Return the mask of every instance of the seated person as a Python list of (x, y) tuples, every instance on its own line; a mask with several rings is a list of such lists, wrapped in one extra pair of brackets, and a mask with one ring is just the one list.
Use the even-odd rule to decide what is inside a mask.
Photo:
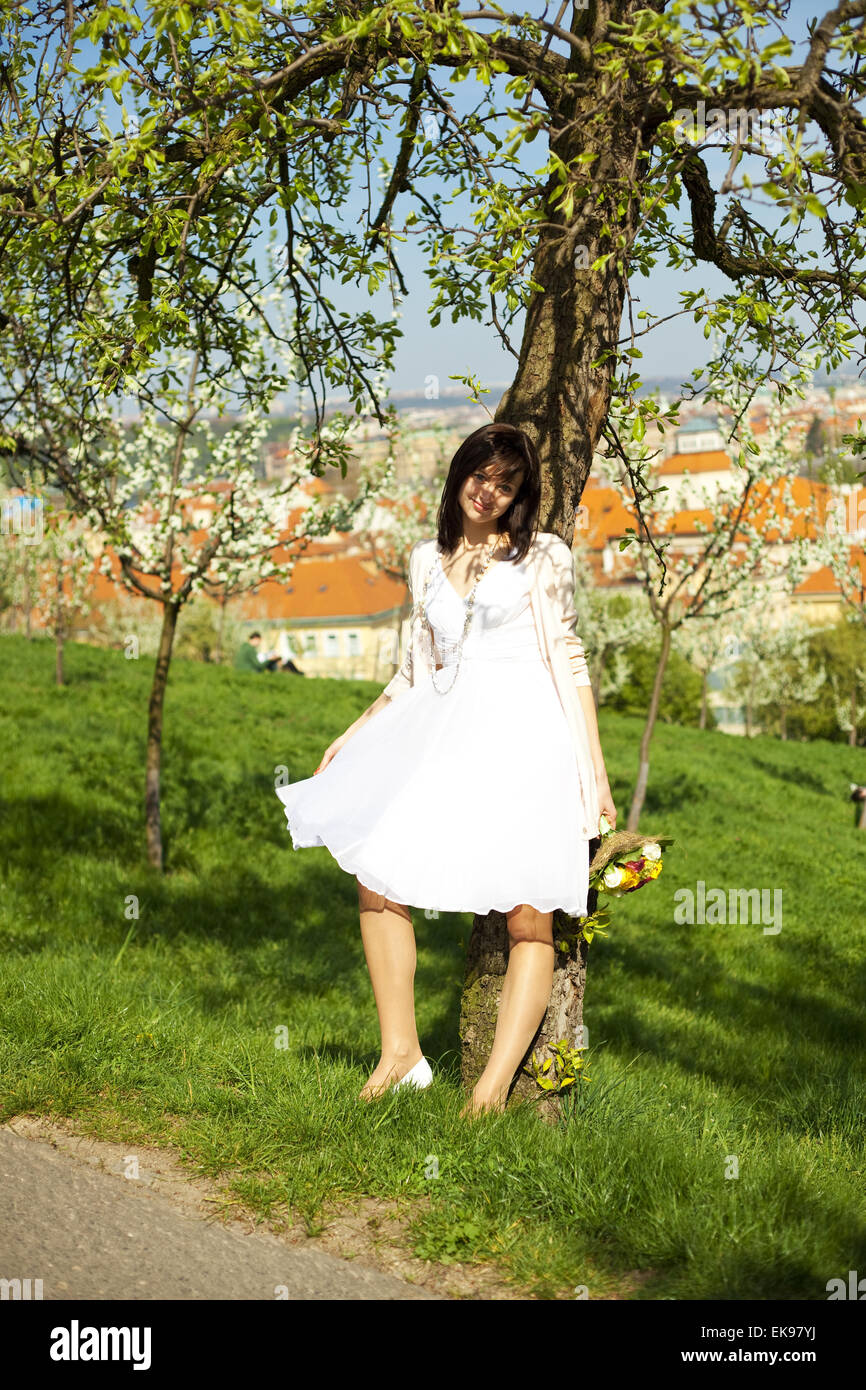
[(239, 670), (260, 672), (269, 669), (269, 665), (263, 653), (260, 652), (261, 634), (257, 630), (250, 635), (249, 639), (240, 645), (234, 661), (234, 667)]
[(285, 633), (281, 633), (276, 647), (273, 652), (266, 654), (261, 651), (261, 634), (257, 631), (251, 634), (248, 640), (241, 644), (234, 661), (235, 669), (253, 671), (270, 671), (281, 670), (300, 675), (304, 675), (291, 658)]

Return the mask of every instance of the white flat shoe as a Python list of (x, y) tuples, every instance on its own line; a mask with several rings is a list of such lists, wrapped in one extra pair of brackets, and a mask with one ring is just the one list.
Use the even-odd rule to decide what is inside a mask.
[(427, 1059), (422, 1057), (403, 1078), (394, 1084), (390, 1089), (395, 1090), (404, 1085), (409, 1085), (418, 1089), (425, 1089), (432, 1083), (433, 1074)]

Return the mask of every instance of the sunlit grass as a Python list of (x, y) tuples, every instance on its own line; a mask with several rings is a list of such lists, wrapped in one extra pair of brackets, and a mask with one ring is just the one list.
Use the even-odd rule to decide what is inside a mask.
[[(355, 887), (324, 849), (293, 851), (273, 785), (275, 766), (287, 763), (293, 780), (311, 774), (325, 746), (375, 697), (380, 687), (364, 683), (253, 676), (179, 661), (173, 667), (166, 704), (163, 798), (167, 872), (157, 876), (144, 863), (143, 754), (149, 663), (77, 645), (68, 650), (69, 688), (55, 689), (50, 644), (0, 638), (2, 729), (0, 1114), (65, 1114), (99, 1137), (173, 1145), (193, 1170), (220, 1178), (257, 1213), (315, 1229), (332, 1203), (369, 1195), (406, 1203), (412, 1248), (429, 1259), (492, 1260), (526, 1292), (567, 1299), (583, 1284), (593, 1298), (630, 1288), (633, 1271), (646, 1273), (631, 1297), (826, 1299), (826, 1281), (866, 1265), (862, 1105), (864, 1070), (864, 835), (854, 829), (847, 782), (864, 779), (864, 753), (839, 744), (740, 739), (662, 724), (655, 739), (645, 825), (677, 839), (658, 883), (613, 905), (612, 933), (591, 946), (585, 1007), (591, 1073), (556, 1129), (521, 1108), (470, 1125), (460, 1120), (458, 1007), (470, 915), (418, 913), (417, 1025), (437, 1080), (426, 1093), (396, 1092), (370, 1107), (356, 1097), (379, 1055), (376, 1015), (359, 936)], [(677, 925), (673, 892), (701, 880), (711, 886), (782, 889), (783, 929), (765, 936), (759, 924)], [(640, 722), (601, 714), (602, 740), (622, 820), (630, 797)]]

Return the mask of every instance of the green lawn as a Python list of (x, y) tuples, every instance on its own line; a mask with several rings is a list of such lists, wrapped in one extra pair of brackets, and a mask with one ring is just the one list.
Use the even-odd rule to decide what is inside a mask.
[[(826, 1299), (826, 1281), (866, 1267), (863, 1125), (866, 836), (854, 829), (847, 783), (866, 779), (866, 754), (839, 744), (747, 740), (664, 724), (657, 729), (644, 827), (677, 837), (659, 882), (614, 904), (611, 935), (591, 945), (585, 1008), (591, 1075), (558, 1128), (519, 1108), (472, 1123), (461, 1121), (457, 1022), (469, 915), (414, 916), (418, 940), (417, 1005), (419, 1036), (438, 1078), (426, 1093), (398, 1092), (368, 1107), (356, 1095), (378, 1057), (376, 1014), (360, 942), (355, 886), (323, 849), (294, 851), (273, 786), (275, 766), (287, 763), (293, 780), (311, 774), (327, 744), (377, 695), (375, 684), (254, 676), (179, 661), (173, 667), (166, 703), (163, 798), (168, 873), (160, 878), (143, 861), (143, 746), (151, 662), (77, 645), (67, 651), (68, 688), (54, 688), (51, 643), (0, 637), (0, 708), (2, 720), (0, 1119), (23, 1113), (70, 1116), (93, 1136), (174, 1146), (194, 1171), (220, 1177), (254, 1212), (314, 1228), (331, 1204), (367, 1195), (407, 1204), (410, 1248), (430, 1260), (494, 1261), (520, 1289), (544, 1298), (571, 1298), (580, 1284), (595, 1298), (618, 1293), (648, 1299)], [(765, 935), (760, 924), (676, 924), (673, 893), (700, 880), (709, 887), (781, 889), (784, 927)], [(602, 740), (622, 824), (628, 808), (641, 723), (601, 712)]]

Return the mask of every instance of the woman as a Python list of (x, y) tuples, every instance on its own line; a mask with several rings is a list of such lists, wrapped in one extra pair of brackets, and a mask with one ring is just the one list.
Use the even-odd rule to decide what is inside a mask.
[(418, 1040), (414, 1009), (415, 942), (409, 905), (439, 911), (504, 912), (508, 925), (509, 953), (491, 1056), (462, 1115), (504, 1108), (510, 1085), (547, 1009), (554, 971), (553, 914), (556, 907), (575, 917), (586, 915), (590, 840), (598, 836), (601, 813), (615, 826), (616, 815), (602, 753), (589, 675), (574, 624), (572, 554), (559, 536), (537, 531), (541, 471), (533, 441), (516, 427), (491, 422), (467, 437), (452, 460), (437, 514), (437, 536), (412, 547), (408, 577), (414, 605), (403, 664), (381, 694), (326, 751), (312, 778), (278, 789), (295, 848), (322, 845), (357, 879), (361, 933), (381, 1028), (381, 1059), (359, 1095), (367, 1101), (393, 1085), (428, 1086), (432, 1075)]

